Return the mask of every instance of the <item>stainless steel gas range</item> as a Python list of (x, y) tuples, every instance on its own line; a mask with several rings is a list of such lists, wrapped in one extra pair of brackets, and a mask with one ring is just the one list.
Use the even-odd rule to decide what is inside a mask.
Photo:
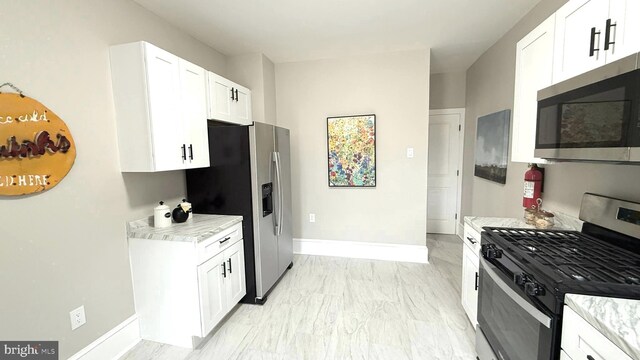
[(481, 239), (480, 281), (476, 348), (479, 360), (542, 360), (559, 359), (563, 309), (565, 294), (572, 293), (623, 298), (640, 299), (640, 204), (592, 194), (584, 194), (579, 218), (585, 222), (581, 231), (514, 229), (486, 227)]

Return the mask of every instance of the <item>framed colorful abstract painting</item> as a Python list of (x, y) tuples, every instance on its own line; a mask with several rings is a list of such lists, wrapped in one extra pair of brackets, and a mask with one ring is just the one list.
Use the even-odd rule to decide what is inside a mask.
[(358, 115), (356, 116), (332, 117), (327, 118), (328, 162), (328, 173), (329, 187), (376, 187), (376, 144), (375, 115)]

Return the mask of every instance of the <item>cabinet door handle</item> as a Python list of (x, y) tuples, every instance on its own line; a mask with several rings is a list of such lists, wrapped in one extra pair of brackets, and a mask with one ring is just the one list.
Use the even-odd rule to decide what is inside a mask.
[(590, 360), (595, 360), (595, 358), (593, 356), (589, 355), (587, 355), (587, 359)]
[(477, 291), (479, 286), (478, 281), (479, 283), (479, 274), (477, 271), (475, 274), (475, 290)]
[(593, 27), (591, 29), (590, 45), (589, 56), (592, 57), (595, 53), (599, 51), (599, 48), (596, 48), (595, 39), (596, 35), (600, 36), (600, 31), (596, 31), (596, 29), (597, 28)]
[(228, 264), (229, 272), (231, 275), (232, 271), (232, 267), (231, 258), (228, 259)]
[(609, 50), (610, 46), (615, 44), (615, 40), (611, 42), (611, 27), (615, 27), (617, 31), (617, 25), (616, 23), (612, 23), (611, 19), (607, 19), (606, 23), (605, 36), (604, 47), (604, 51)]
[(222, 265), (223, 269), (223, 273), (222, 274), (225, 279), (226, 277), (226, 262), (223, 262)]
[(235, 100), (234, 95), (234, 88), (232, 88), (231, 91), (231, 100)]
[(191, 143), (189, 146), (189, 154), (190, 160), (193, 160), (193, 147)]
[(478, 242), (471, 237), (467, 237), (467, 239), (470, 243), (471, 241), (471, 244), (475, 244)]
[(225, 243), (226, 242), (232, 238), (230, 237), (226, 237), (226, 238), (218, 242), (221, 244)]
[(186, 146), (184, 143), (181, 148), (182, 150), (182, 156), (184, 162), (187, 159), (186, 154)]
[(237, 102), (239, 98), (238, 97), (238, 90), (236, 87), (235, 92), (235, 101)]

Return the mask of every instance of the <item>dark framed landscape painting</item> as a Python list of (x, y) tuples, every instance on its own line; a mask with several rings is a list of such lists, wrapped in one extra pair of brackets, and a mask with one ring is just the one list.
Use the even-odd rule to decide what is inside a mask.
[(477, 129), (475, 159), (475, 168), (474, 175), (482, 178), (502, 184), (506, 183), (510, 126), (510, 117), (511, 111), (507, 109), (502, 111), (479, 117), (477, 121)]
[(328, 172), (328, 179), (329, 187), (376, 187), (376, 138), (375, 115), (366, 115), (331, 117), (327, 117)]

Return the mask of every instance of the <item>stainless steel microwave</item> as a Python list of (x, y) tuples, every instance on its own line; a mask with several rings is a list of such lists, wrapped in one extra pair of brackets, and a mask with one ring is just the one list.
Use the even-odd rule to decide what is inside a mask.
[(597, 161), (631, 163), (640, 163), (640, 81), (639, 54), (635, 54), (539, 91), (538, 97), (536, 137), (534, 153), (536, 157), (563, 161)]

